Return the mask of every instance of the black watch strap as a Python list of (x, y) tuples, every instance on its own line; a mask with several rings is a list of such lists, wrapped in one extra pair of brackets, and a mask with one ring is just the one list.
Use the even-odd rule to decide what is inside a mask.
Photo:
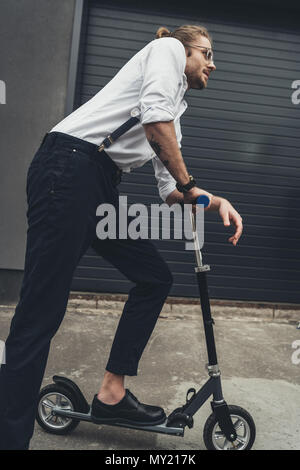
[(189, 175), (190, 180), (187, 184), (183, 185), (179, 184), (177, 181), (176, 186), (176, 187), (179, 192), (184, 193), (188, 192), (189, 190), (195, 186), (196, 186), (196, 182), (192, 175)]

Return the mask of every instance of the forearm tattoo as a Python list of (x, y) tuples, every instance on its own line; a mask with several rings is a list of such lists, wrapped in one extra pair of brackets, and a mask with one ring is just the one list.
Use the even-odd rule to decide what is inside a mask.
[[(152, 135), (150, 140), (149, 141), (150, 145), (155, 152), (158, 157), (160, 157), (161, 151), (161, 146), (158, 142), (154, 140), (154, 136)], [(169, 161), (167, 160), (162, 160), (162, 163), (167, 167), (169, 165)]]
[(157, 156), (160, 156), (161, 149), (161, 145), (157, 142), (154, 139), (154, 137), (152, 133), (151, 139), (149, 141), (150, 145), (155, 152)]

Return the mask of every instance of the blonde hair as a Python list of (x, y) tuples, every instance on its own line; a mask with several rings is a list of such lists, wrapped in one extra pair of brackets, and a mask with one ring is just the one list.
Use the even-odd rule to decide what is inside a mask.
[(156, 35), (156, 39), (167, 37), (173, 37), (181, 41), (184, 46), (197, 38), (198, 35), (202, 35), (208, 39), (212, 46), (212, 38), (208, 31), (204, 26), (198, 25), (182, 25), (171, 32), (165, 27), (161, 27), (157, 30)]

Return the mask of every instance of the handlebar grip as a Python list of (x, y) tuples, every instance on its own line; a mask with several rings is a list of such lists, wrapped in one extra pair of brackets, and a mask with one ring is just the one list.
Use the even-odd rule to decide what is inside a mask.
[(208, 206), (210, 202), (210, 200), (208, 196), (204, 195), (202, 195), (198, 196), (194, 201), (194, 204), (200, 205), (201, 203), (204, 207), (208, 207)]

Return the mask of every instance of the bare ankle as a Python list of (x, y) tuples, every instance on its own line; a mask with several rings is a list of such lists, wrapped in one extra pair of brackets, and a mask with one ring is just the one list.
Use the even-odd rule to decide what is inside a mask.
[(109, 389), (101, 388), (97, 396), (98, 399), (103, 403), (112, 405), (116, 404), (122, 400), (126, 393), (124, 389), (118, 390), (113, 390)]
[(124, 375), (119, 375), (111, 373), (106, 370), (103, 381), (97, 396), (99, 400), (107, 404), (115, 404), (119, 402), (125, 395), (124, 380)]

